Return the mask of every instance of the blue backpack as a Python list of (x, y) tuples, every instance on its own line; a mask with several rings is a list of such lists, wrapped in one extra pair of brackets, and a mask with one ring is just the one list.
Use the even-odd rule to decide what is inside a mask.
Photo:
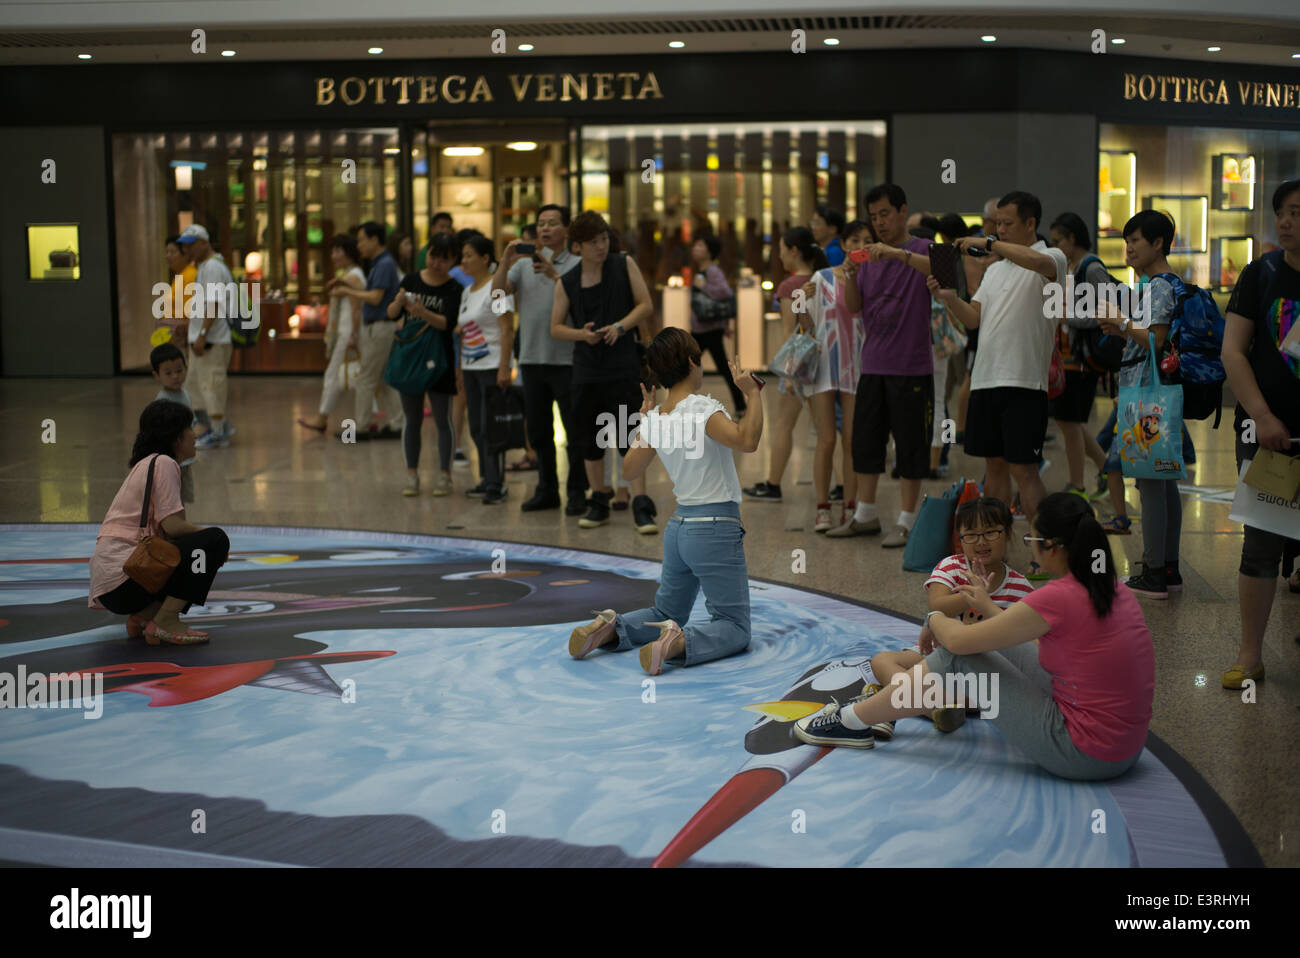
[(1170, 381), (1182, 385), (1184, 395), (1183, 414), (1184, 420), (1204, 420), (1214, 416), (1214, 428), (1218, 428), (1221, 418), (1222, 388), (1226, 375), (1221, 359), (1225, 321), (1211, 295), (1194, 284), (1185, 283), (1173, 273), (1158, 274), (1174, 287), (1175, 305), (1169, 336), (1169, 343), (1178, 358), (1178, 368)]

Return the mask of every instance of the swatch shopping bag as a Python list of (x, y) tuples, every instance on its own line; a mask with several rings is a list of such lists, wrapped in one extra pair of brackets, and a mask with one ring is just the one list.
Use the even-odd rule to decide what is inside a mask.
[(1251, 461), (1244, 461), (1228, 519), (1293, 540), (1300, 541), (1300, 500), (1283, 498), (1250, 485), (1246, 482), (1246, 475), (1251, 467)]
[(960, 478), (939, 497), (926, 496), (921, 503), (912, 529), (907, 539), (903, 557), (903, 570), (930, 572), (943, 559), (951, 554), (950, 548), (953, 531), (953, 521), (959, 498), (967, 483)]
[(1126, 478), (1169, 479), (1185, 479), (1186, 475), (1182, 452), (1183, 398), (1181, 386), (1161, 384), (1154, 350), (1147, 350), (1150, 385), (1120, 386), (1117, 403), (1117, 431), (1113, 441), (1119, 444), (1122, 473)]

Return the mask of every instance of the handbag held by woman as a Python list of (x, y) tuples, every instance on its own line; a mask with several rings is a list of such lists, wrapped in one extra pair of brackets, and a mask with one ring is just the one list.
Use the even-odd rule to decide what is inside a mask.
[(137, 583), (154, 596), (161, 592), (180, 563), (180, 552), (174, 545), (162, 537), (153, 537), (148, 534), (148, 518), (153, 474), (158, 456), (154, 455), (149, 464), (140, 522), (140, 534), (139, 541), (132, 553), (124, 563), (123, 570), (129, 578)]

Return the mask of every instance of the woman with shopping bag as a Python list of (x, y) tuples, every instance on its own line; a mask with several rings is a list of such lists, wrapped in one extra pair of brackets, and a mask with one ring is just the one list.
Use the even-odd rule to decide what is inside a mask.
[(1103, 333), (1126, 339), (1119, 376), (1118, 425), (1105, 468), (1137, 479), (1142, 515), (1143, 555), (1141, 571), (1125, 582), (1140, 597), (1163, 600), (1182, 588), (1179, 560), (1182, 513), (1178, 482), (1187, 478), (1182, 451), (1182, 387), (1161, 385), (1157, 360), (1167, 340), (1177, 304), (1172, 284), (1160, 274), (1171, 272), (1166, 255), (1174, 237), (1175, 224), (1166, 213), (1143, 209), (1124, 226), (1127, 265), (1150, 280), (1140, 301), (1149, 304), (1143, 327), (1134, 324), (1133, 317), (1100, 320)]
[[(328, 326), (326, 332), (326, 348), (328, 363), (324, 374), (320, 404), (316, 417), (297, 419), (299, 425), (323, 434), (328, 429), (328, 418), (343, 393), (353, 389), (360, 369), (354, 301), (351, 297), (335, 295), (330, 297)], [(354, 237), (346, 233), (336, 235), (331, 241), (331, 261), (342, 282), (353, 289), (365, 289), (365, 276), (359, 266), (360, 256)]]

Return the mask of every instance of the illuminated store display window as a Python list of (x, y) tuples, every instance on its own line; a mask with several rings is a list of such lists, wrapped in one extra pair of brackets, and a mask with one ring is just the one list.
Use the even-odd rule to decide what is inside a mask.
[(1212, 180), (1214, 191), (1214, 210), (1219, 211), (1250, 211), (1256, 208), (1256, 186), (1259, 181), (1258, 159), (1248, 154), (1220, 154), (1215, 156)]
[(57, 280), (80, 280), (79, 248), (79, 224), (27, 224), (28, 278), (36, 281)]
[(1208, 249), (1208, 195), (1171, 195), (1153, 194), (1143, 198), (1143, 208), (1164, 212), (1171, 216), (1175, 224), (1175, 236), (1170, 253), (1205, 253)]

